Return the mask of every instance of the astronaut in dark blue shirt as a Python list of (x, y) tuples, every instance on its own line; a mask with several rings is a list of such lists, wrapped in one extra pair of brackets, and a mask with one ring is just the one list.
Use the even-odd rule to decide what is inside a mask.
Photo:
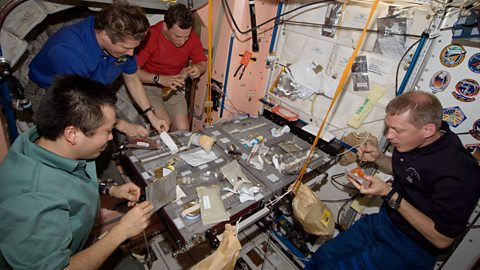
[(442, 106), (436, 97), (432, 94), (420, 91), (411, 91), (395, 98), (387, 105), (385, 119), (386, 137), (394, 148), (392, 156), (385, 155), (375, 146), (369, 144), (360, 146), (357, 153), (363, 161), (375, 162), (380, 169), (393, 175), (394, 179), (391, 186), (374, 176), (364, 176), (369, 185), (360, 185), (350, 178), (351, 183), (364, 194), (382, 196), (384, 202), (379, 213), (362, 217), (348, 229), (320, 247), (307, 264), (305, 269), (432, 269), (436, 261), (437, 255), (447, 252), (456, 238), (462, 234), (470, 216), (480, 196), (480, 166), (470, 153), (464, 148), (460, 140), (442, 120), (443, 112)]

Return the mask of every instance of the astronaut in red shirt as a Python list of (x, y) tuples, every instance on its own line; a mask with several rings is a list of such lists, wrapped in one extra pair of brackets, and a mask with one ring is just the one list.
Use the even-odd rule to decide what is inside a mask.
[(198, 36), (192, 30), (192, 13), (184, 4), (174, 4), (168, 9), (165, 15), (164, 20), (150, 27), (149, 32), (146, 39), (139, 49), (137, 56), (137, 62), (139, 67), (138, 74), (140, 79), (144, 84), (148, 95), (156, 114), (167, 121), (167, 124), (172, 125), (172, 130), (189, 130), (187, 107), (185, 96), (181, 93), (177, 92), (173, 95), (167, 97), (168, 93), (182, 88), (187, 77), (194, 79), (199, 77), (205, 73), (207, 66), (207, 59), (204, 52), (203, 47)]

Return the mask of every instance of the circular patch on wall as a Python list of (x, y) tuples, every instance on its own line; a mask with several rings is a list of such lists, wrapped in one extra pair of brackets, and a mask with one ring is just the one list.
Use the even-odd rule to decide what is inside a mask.
[(441, 64), (446, 67), (453, 67), (457, 66), (461, 63), (462, 63), (465, 58), (466, 51), (465, 50), (463, 46), (455, 44), (450, 44), (443, 48), (439, 56)]
[(478, 119), (474, 122), (473, 127), (469, 132), (471, 136), (478, 140), (480, 140), (480, 119)]
[(458, 100), (464, 102), (471, 102), (475, 100), (474, 96), (478, 95), (478, 94), (480, 90), (480, 86), (476, 80), (470, 79), (466, 78), (468, 79), (463, 79), (458, 82), (455, 87), (456, 91), (457, 92), (452, 92), (452, 95)]
[(451, 76), (450, 75), (447, 71), (441, 70), (440, 70), (433, 75), (430, 81), (429, 87), (431, 88), (433, 93), (435, 94), (435, 93), (444, 91), (449, 84), (451, 80)]
[(480, 53), (477, 53), (470, 57), (470, 58), (468, 62), (468, 66), (470, 70), (476, 73), (480, 73)]

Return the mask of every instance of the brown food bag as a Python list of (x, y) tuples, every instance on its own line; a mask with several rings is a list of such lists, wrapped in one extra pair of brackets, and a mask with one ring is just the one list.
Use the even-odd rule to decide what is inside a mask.
[[(370, 133), (366, 132), (359, 133), (359, 134), (355, 132), (351, 132), (342, 138), (341, 140), (350, 145), (353, 147), (357, 146), (363, 143), (367, 142), (372, 145), (377, 145), (378, 143), (378, 139)], [(346, 166), (353, 163), (357, 161), (358, 159), (355, 153), (352, 152), (351, 149), (344, 149), (344, 152), (342, 152), (342, 156), (340, 160), (339, 159), (339, 164), (343, 166)]]
[(236, 235), (236, 227), (229, 224), (225, 224), (225, 230), (223, 234), (223, 238), (217, 250), (206, 258), (194, 266), (191, 270), (233, 270), (235, 266), (241, 246), (240, 242)]
[(312, 190), (305, 185), (301, 184), (293, 200), (292, 204), (294, 216), (301, 224), (306, 232), (319, 236), (332, 236), (334, 229), (334, 221), (335, 219), (331, 211), (316, 195)]

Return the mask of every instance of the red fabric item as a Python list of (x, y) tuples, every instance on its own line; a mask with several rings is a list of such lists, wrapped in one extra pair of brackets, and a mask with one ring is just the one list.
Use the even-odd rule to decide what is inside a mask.
[(166, 39), (162, 32), (163, 25), (164, 21), (162, 21), (150, 27), (146, 39), (139, 48), (137, 54), (137, 63), (139, 67), (144, 69), (148, 72), (163, 75), (177, 75), (188, 63), (189, 59), (191, 59), (193, 64), (203, 61), (207, 61), (201, 42), (197, 35), (192, 31), (188, 40), (182, 47), (178, 48), (173, 45), (170, 41)]

